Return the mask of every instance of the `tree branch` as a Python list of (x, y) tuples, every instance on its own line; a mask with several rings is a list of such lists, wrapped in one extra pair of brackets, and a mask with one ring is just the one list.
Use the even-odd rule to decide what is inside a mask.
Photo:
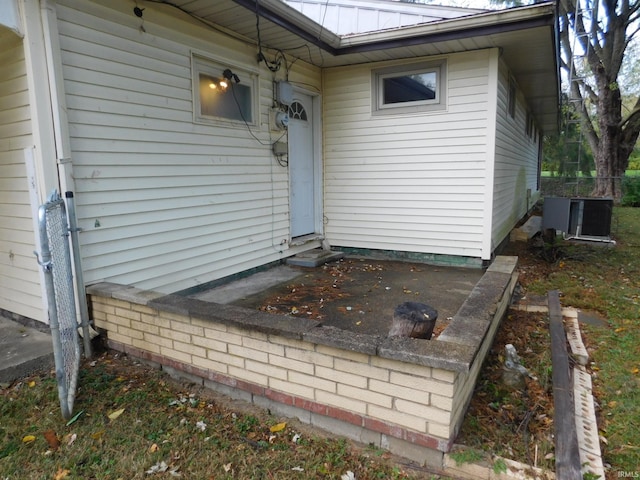
[(594, 104), (598, 102), (598, 95), (588, 83), (584, 82), (582, 82), (585, 91), (589, 98)]
[(622, 119), (618, 126), (621, 128), (624, 128), (626, 124), (635, 121), (636, 117), (640, 116), (640, 97), (636, 102), (635, 106), (626, 118)]
[(631, 115), (624, 120), (620, 141), (620, 147), (622, 155), (621, 158), (626, 162), (624, 165), (625, 169), (628, 165), (628, 159), (638, 139), (640, 132), (640, 98), (639, 98)]

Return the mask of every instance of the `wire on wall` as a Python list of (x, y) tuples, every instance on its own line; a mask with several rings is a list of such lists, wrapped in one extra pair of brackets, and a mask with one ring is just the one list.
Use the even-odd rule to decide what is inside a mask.
[[(246, 43), (249, 42), (255, 44), (258, 48), (258, 63), (264, 62), (268, 69), (273, 72), (279, 71), (284, 61), (287, 77), (291, 67), (300, 57), (296, 57), (289, 65), (287, 62), (285, 52), (292, 52), (303, 48), (307, 48), (308, 59), (307, 61), (311, 64), (318, 67), (322, 67), (324, 63), (322, 49), (319, 48), (319, 53), (322, 59), (321, 64), (316, 64), (312, 58), (311, 47), (306, 43), (285, 50), (277, 49), (263, 45), (260, 37), (259, 6), (259, 0), (256, 0), (256, 12), (257, 44), (254, 40), (233, 32), (227, 29), (219, 28), (214, 24), (190, 12), (186, 9), (179, 5), (167, 0), (144, 0), (147, 2), (165, 5), (176, 9), (212, 30), (225, 35), (230, 36)], [(273, 62), (268, 61), (263, 49), (276, 50), (276, 56)], [(133, 12), (140, 18), (136, 10), (142, 12), (145, 8), (139, 8), (137, 2)], [(140, 30), (146, 32), (143, 25), (145, 20), (142, 19)]]
[[(259, 0), (255, 0), (255, 4), (257, 36), (258, 42), (258, 62), (264, 62), (268, 69), (274, 73), (280, 70), (284, 64), (286, 77), (287, 81), (291, 67), (297, 58), (293, 62), (289, 63), (286, 55), (283, 50), (277, 49), (273, 61), (269, 61), (266, 57), (262, 49), (262, 43), (260, 33), (260, 29)], [(270, 138), (268, 143), (263, 141), (252, 131), (251, 126), (247, 120), (241, 107), (234, 88), (234, 84), (233, 79), (236, 83), (240, 82), (237, 76), (228, 70), (231, 89), (233, 98), (241, 118), (251, 136), (261, 145), (271, 147), (285, 137), (286, 131), (281, 134), (274, 142), (271, 138), (271, 131), (269, 128), (269, 134)], [(205, 26), (217, 32), (229, 35), (229, 32), (219, 29), (209, 22), (191, 13), (179, 5), (166, 0), (146, 0), (147, 2), (166, 5), (176, 9), (196, 20)], [(144, 21), (143, 14), (144, 8), (140, 8), (137, 1), (135, 1), (134, 14), (141, 20), (140, 31), (146, 32), (143, 25)], [(278, 155), (274, 153), (275, 158), (280, 166), (284, 167), (288, 167), (288, 161), (284, 155)], [(307, 47), (311, 61), (311, 51), (307, 44), (295, 48)], [(226, 77), (227, 71), (224, 72)]]
[(273, 61), (269, 61), (266, 57), (262, 49), (262, 45), (260, 25), (260, 7), (259, 0), (255, 0), (256, 29), (258, 45), (258, 50), (257, 59), (258, 63), (264, 62), (264, 63), (269, 70), (274, 73), (280, 70), (283, 61), (284, 61), (286, 70), (288, 76), (288, 69), (286, 63), (286, 57), (283, 51), (278, 49)]

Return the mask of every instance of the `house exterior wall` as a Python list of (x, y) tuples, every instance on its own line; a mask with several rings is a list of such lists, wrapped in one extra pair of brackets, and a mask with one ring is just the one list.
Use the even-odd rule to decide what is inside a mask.
[(413, 252), (449, 256), (486, 258), (482, 245), (485, 232), (483, 213), (487, 199), (485, 190), (487, 162), (491, 160), (487, 148), (489, 128), (494, 119), (489, 117), (489, 98), (495, 97), (489, 88), (491, 49), (447, 56), (447, 110), (414, 114), (379, 116), (372, 115), (371, 69), (400, 63), (370, 64), (328, 69), (324, 72), (325, 198), (326, 234), (332, 245), (350, 247)]
[(496, 146), (494, 176), (493, 217), (492, 240), (493, 248), (497, 247), (509, 234), (512, 229), (534, 204), (540, 195), (538, 181), (538, 164), (539, 144), (541, 137), (539, 130), (535, 127), (531, 135), (527, 135), (527, 108), (524, 97), (518, 89), (516, 96), (515, 116), (513, 119), (508, 111), (509, 81), (509, 71), (507, 65), (500, 61), (497, 105), (496, 128)]
[[(255, 47), (208, 28), (169, 6), (148, 4), (144, 11), (144, 23), (134, 15), (130, 2), (114, 1), (105, 6), (92, 1), (62, 0), (56, 5), (75, 183), (81, 247), (86, 283), (106, 280), (169, 292), (190, 288), (294, 254), (297, 249), (289, 247), (288, 170), (277, 163), (271, 152), (271, 145), (282, 133), (270, 131), (270, 110), (273, 104), (272, 79), (284, 79), (284, 69), (275, 75), (255, 63)], [(225, 126), (196, 123), (193, 117), (191, 51), (212, 57), (230, 68), (243, 68), (259, 73), (259, 120), (249, 131), (245, 125)], [(320, 71), (298, 60), (289, 73), (289, 81), (304, 83), (319, 92)]]
[(0, 43), (3, 47), (0, 51), (0, 308), (25, 317), (45, 322), (42, 300), (42, 294), (39, 271), (33, 252), (36, 248), (36, 237), (37, 201), (33, 202), (26, 159), (28, 155), (24, 149), (33, 149), (33, 137), (28, 86), (23, 41), (11, 31), (0, 28)]

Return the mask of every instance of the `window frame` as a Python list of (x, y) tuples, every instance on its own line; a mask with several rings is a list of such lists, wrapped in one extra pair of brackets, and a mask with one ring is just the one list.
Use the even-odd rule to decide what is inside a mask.
[(525, 133), (529, 139), (534, 140), (535, 135), (534, 137), (535, 128), (533, 115), (531, 111), (527, 109), (525, 124)]
[(509, 115), (514, 120), (516, 116), (517, 102), (517, 85), (513, 76), (509, 76), (508, 88), (508, 92), (507, 111)]
[[(259, 104), (259, 90), (260, 80), (258, 72), (222, 59), (196, 52), (191, 53), (192, 79), (193, 123), (242, 128), (247, 126), (258, 127), (260, 115)], [(200, 74), (217, 78), (222, 76), (224, 69), (229, 69), (240, 78), (240, 84), (249, 88), (250, 94), (251, 119), (239, 119), (222, 116), (208, 115), (201, 114), (202, 108), (200, 90)], [(230, 85), (227, 92), (234, 86)]]
[[(398, 65), (371, 70), (371, 85), (372, 115), (391, 115), (429, 112), (446, 110), (447, 106), (447, 59), (440, 60)], [(384, 79), (412, 75), (413, 74), (436, 73), (436, 98), (434, 99), (384, 104)]]

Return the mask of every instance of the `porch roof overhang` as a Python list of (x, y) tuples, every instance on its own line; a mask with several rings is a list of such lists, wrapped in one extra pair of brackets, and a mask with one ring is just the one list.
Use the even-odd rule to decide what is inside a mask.
[(262, 48), (279, 50), (323, 68), (389, 60), (438, 55), (491, 48), (500, 48), (501, 55), (526, 98), (538, 126), (547, 134), (557, 133), (560, 108), (559, 40), (555, 2), (547, 2), (529, 6), (472, 14), (465, 16), (404, 27), (359, 34), (341, 36), (329, 31), (280, 0), (174, 0), (174, 4), (187, 13), (224, 28), (233, 34), (255, 43), (261, 42)]

